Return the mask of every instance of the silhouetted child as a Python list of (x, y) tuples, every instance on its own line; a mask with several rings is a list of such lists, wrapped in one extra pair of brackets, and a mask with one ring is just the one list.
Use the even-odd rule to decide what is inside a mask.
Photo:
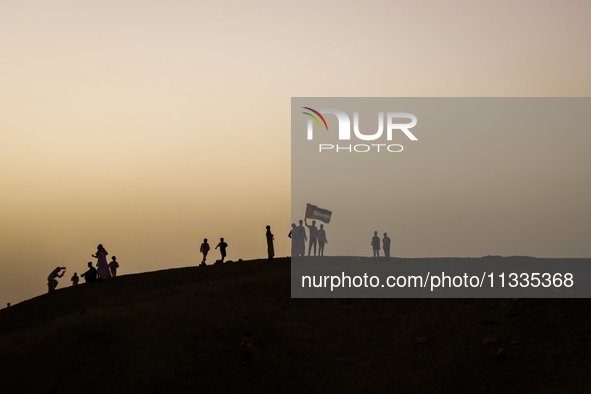
[(251, 365), (252, 356), (253, 344), (253, 340), (251, 336), (251, 332), (250, 331), (246, 331), (246, 336), (243, 340), (241, 344), (242, 349), (244, 354), (244, 364), (248, 366), (250, 369)]
[(221, 258), (222, 264), (226, 256), (226, 249), (228, 245), (228, 244), (224, 242), (224, 238), (220, 238), (220, 242), (218, 244), (215, 249), (220, 248), (221, 256)]
[(113, 278), (116, 277), (116, 273), (117, 269), (119, 266), (118, 262), (116, 261), (116, 257), (114, 256), (113, 255), (112, 260), (109, 264), (109, 267), (111, 271), (111, 274)]
[(97, 270), (93, 267), (92, 262), (88, 263), (89, 270), (85, 272), (85, 273), (81, 275), (85, 280), (86, 283), (92, 283), (96, 281), (97, 277)]
[(77, 273), (74, 273), (74, 274), (71, 279), (72, 283), (73, 286), (77, 286), (79, 282), (79, 276), (78, 278)]
[(204, 242), (201, 244), (200, 251), (203, 255), (203, 259), (201, 263), (201, 265), (206, 265), (206, 263), (205, 263), (207, 255), (210, 249), (210, 247), (207, 241), (207, 239), (204, 239)]
[(56, 277), (58, 278), (62, 278), (65, 273), (64, 271), (60, 276), (59, 272), (63, 269), (64, 270), (67, 268), (63, 267), (58, 267), (52, 271), (48, 277), (48, 284), (49, 292), (54, 291), (58, 284), (58, 280), (57, 282)]

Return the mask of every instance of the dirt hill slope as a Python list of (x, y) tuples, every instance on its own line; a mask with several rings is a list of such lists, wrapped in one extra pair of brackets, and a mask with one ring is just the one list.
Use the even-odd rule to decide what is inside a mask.
[[(591, 380), (587, 371), (591, 365), (589, 348), (590, 320), (586, 310), (591, 304), (588, 300), (543, 300), (479, 299), (461, 300), (415, 299), (290, 299), (290, 259), (278, 259), (273, 261), (261, 260), (203, 267), (194, 267), (119, 277), (105, 282), (61, 289), (0, 311), (0, 380), (5, 393), (185, 393), (204, 392), (373, 393), (386, 392), (409, 393), (530, 393), (557, 393), (590, 392)], [(252, 370), (243, 366), (240, 345), (246, 329), (252, 330), (255, 345)], [(496, 356), (502, 347), (504, 356)]]

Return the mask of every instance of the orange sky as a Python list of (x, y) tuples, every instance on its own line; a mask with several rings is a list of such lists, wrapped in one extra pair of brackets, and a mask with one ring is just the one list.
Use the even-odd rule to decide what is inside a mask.
[(100, 242), (120, 260), (122, 274), (191, 265), (197, 263), (199, 243), (206, 236), (212, 243), (225, 236), (229, 259), (265, 257), (265, 225), (270, 224), (276, 236), (278, 256), (289, 255), (290, 193), (290, 97), (295, 96), (589, 96), (591, 89), (590, 4), (581, 1), (561, 2), (468, 1), (358, 2), (307, 1), (291, 2), (253, 1), (144, 1), (7, 1), (0, 3), (0, 193), (0, 307), (46, 292), (46, 277), (56, 265), (69, 267), (60, 287), (68, 285), (72, 272), (81, 273)]

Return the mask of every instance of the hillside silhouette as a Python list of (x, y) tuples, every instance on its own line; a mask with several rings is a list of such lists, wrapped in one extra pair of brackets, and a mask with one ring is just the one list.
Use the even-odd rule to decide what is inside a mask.
[[(586, 311), (591, 304), (585, 299), (290, 299), (290, 258), (280, 258), (175, 269), (118, 277), (104, 282), (64, 288), (0, 310), (0, 377), (2, 391), (8, 393), (212, 393), (216, 392), (347, 393), (535, 393), (589, 392), (591, 385), (587, 370), (590, 365), (589, 347), (590, 319)], [(240, 344), (246, 330), (251, 330), (254, 341), (252, 369), (244, 367)]]

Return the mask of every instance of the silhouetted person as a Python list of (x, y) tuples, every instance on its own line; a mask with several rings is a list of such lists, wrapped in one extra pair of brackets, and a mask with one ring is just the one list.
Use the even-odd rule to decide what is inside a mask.
[(74, 273), (74, 274), (71, 279), (72, 283), (73, 286), (77, 286), (79, 282), (79, 278), (77, 274), (78, 273)]
[(307, 218), (305, 218), (305, 223), (306, 227), (308, 227), (310, 234), (308, 256), (310, 256), (312, 245), (314, 248), (314, 256), (316, 256), (317, 235), (318, 230), (316, 226), (315, 227), (316, 221), (314, 220), (313, 219), (312, 224), (311, 226), (307, 224)]
[(317, 236), (319, 247), (318, 254), (319, 256), (323, 256), (324, 248), (325, 243), (327, 243), (326, 234), (323, 224), (321, 224), (320, 227), (317, 232)]
[(379, 257), (380, 245), (380, 239), (378, 235), (377, 231), (374, 232), (374, 237), (372, 237), (372, 241), (371, 244), (373, 248), (373, 257)]
[(65, 273), (65, 272), (61, 273), (61, 275), (59, 274), (62, 269), (64, 270), (67, 268), (63, 267), (58, 267), (52, 271), (48, 277), (48, 284), (49, 292), (51, 292), (55, 290), (58, 284), (58, 281), (56, 280), (56, 276), (58, 278), (62, 278)]
[(288, 236), (291, 240), (291, 256), (294, 257), (296, 256), (297, 247), (296, 246), (296, 240), (297, 236), (296, 231), (296, 224), (294, 223), (293, 222), (291, 226), (292, 228)]
[(10, 303), (7, 303), (7, 308), (8, 308), (12, 305)]
[(96, 281), (97, 277), (97, 270), (93, 267), (92, 262), (88, 263), (89, 270), (85, 272), (85, 273), (81, 275), (85, 280), (86, 283), (92, 283)]
[(273, 259), (274, 255), (274, 247), (273, 240), (274, 242), (274, 237), (270, 230), (270, 226), (268, 224), (266, 227), (266, 235), (268, 250), (268, 259)]
[(246, 336), (243, 340), (241, 344), (242, 349), (244, 354), (244, 364), (248, 366), (250, 369), (252, 360), (253, 340), (250, 331), (246, 331)]
[(206, 258), (208, 253), (210, 249), (210, 247), (207, 241), (207, 239), (204, 239), (204, 242), (201, 244), (200, 251), (203, 255), (203, 259), (201, 263), (201, 265), (206, 265)]
[(98, 259), (97, 264), (97, 270), (98, 274), (101, 279), (106, 279), (111, 278), (111, 274), (106, 258), (108, 254), (101, 243), (97, 247), (97, 251), (95, 255), (91, 256)]
[(385, 257), (390, 257), (390, 247), (391, 241), (389, 237), (388, 238), (387, 233), (384, 233), (384, 237), (382, 241), (383, 245), (383, 249), (384, 251)]
[(116, 260), (116, 256), (114, 256), (113, 255), (112, 260), (108, 265), (111, 272), (111, 274), (113, 278), (116, 277), (117, 271), (117, 269), (119, 266), (118, 262)]
[[(305, 229), (303, 225), (303, 220), (299, 220), (299, 224), (300, 225), (295, 228), (296, 238), (296, 255), (299, 256), (305, 256), (305, 241), (307, 241), (307, 237)], [(293, 233), (292, 236), (293, 238)]]
[(221, 259), (222, 263), (223, 263), (226, 256), (226, 249), (228, 245), (228, 244), (224, 242), (224, 238), (220, 238), (220, 242), (218, 244), (215, 249), (220, 248), (221, 255)]

